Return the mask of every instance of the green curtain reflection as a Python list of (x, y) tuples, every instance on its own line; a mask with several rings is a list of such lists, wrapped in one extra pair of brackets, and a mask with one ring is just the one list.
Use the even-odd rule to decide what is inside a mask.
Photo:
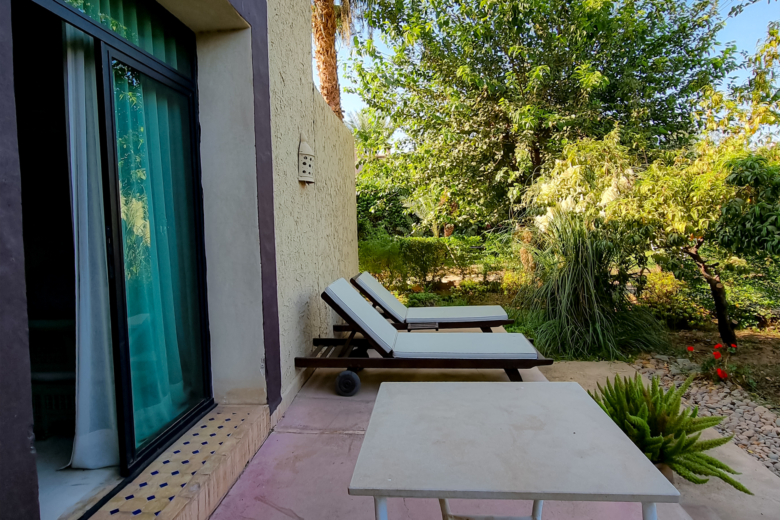
[(205, 396), (203, 385), (194, 222), (189, 110), (187, 97), (124, 65), (114, 61), (114, 94), (118, 166), (120, 189), (132, 389), (136, 446), (145, 444)]
[(65, 0), (65, 3), (73, 7), (135, 45), (175, 68), (184, 75), (191, 76), (191, 57), (188, 48), (176, 39), (172, 28), (153, 12), (148, 9), (145, 3), (137, 0)]

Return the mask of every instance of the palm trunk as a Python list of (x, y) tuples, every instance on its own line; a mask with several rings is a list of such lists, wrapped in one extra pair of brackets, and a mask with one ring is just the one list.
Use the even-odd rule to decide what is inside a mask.
[(721, 339), (725, 345), (736, 344), (736, 336), (730, 319), (728, 315), (728, 307), (725, 288), (721, 280), (719, 275), (714, 269), (714, 265), (707, 264), (705, 260), (700, 256), (698, 251), (704, 240), (699, 239), (696, 246), (682, 248), (683, 250), (696, 264), (710, 287), (711, 292), (715, 306), (715, 310), (718, 323), (718, 328)]
[(343, 120), (343, 114), (341, 109), (338, 76), (337, 56), (335, 43), (336, 39), (336, 16), (334, 4), (334, 0), (313, 0), (312, 24), (315, 48), (315, 56), (318, 68), (321, 94), (336, 115)]

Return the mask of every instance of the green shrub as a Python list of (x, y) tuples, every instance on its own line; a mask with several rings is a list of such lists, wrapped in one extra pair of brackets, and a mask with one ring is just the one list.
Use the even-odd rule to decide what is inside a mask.
[(403, 235), (410, 232), (414, 224), (414, 218), (410, 216), (403, 202), (406, 194), (398, 188), (381, 186), (380, 184), (364, 180), (358, 182), (356, 189), (357, 193), (357, 205), (358, 237), (363, 238), (371, 234), (373, 230), (380, 229), (392, 235)]
[(418, 283), (423, 286), (440, 279), (443, 273), (447, 256), (447, 249), (444, 240), (435, 238), (410, 237), (399, 238), (400, 254), (401, 260), (408, 270), (409, 275)]
[(464, 279), (471, 271), (473, 266), (480, 263), (482, 256), (482, 239), (476, 236), (466, 237), (460, 237), (453, 236), (443, 239), (448, 251), (449, 262), (458, 272)]
[(700, 326), (711, 320), (709, 310), (697, 303), (696, 299), (691, 295), (686, 282), (676, 279), (673, 273), (664, 271), (648, 273), (639, 301), (650, 309), (653, 314), (669, 326), (675, 328), (684, 328)]
[(405, 289), (407, 284), (408, 269), (401, 257), (401, 251), (400, 242), (396, 239), (383, 232), (374, 233), (370, 238), (358, 241), (359, 261), (360, 272), (367, 271), (373, 275), (388, 288)]
[(605, 232), (588, 227), (578, 216), (558, 211), (549, 222), (540, 248), (533, 251), (538, 281), (517, 295), (515, 302), (517, 307), (544, 311), (545, 321), (536, 332), (536, 346), (545, 354), (562, 358), (603, 357), (610, 359), (625, 356), (628, 350), (664, 349), (669, 343), (663, 326), (649, 312), (630, 303), (626, 286), (612, 271), (623, 259), (619, 242)]
[(650, 389), (645, 386), (639, 374), (632, 379), (615, 377), (613, 385), (607, 380), (606, 389), (598, 385), (598, 391), (590, 395), (616, 424), (620, 427), (638, 448), (655, 464), (666, 464), (682, 477), (696, 484), (702, 484), (708, 481), (704, 476), (718, 477), (740, 491), (753, 495), (750, 491), (728, 474), (739, 474), (725, 464), (703, 452), (728, 443), (734, 435), (703, 441), (699, 440), (702, 430), (720, 424), (725, 417), (698, 417), (698, 407), (689, 410), (681, 407), (681, 399), (693, 380), (693, 375), (676, 390), (665, 391), (654, 376)]
[(412, 307), (434, 307), (440, 302), (440, 298), (437, 294), (433, 293), (423, 292), (418, 293), (411, 293), (407, 295), (407, 306)]

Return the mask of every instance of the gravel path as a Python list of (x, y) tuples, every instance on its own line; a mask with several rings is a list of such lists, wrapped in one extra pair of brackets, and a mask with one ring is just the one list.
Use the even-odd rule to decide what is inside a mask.
[[(726, 416), (725, 420), (714, 428), (723, 435), (735, 434), (734, 442), (780, 477), (780, 420), (776, 414), (766, 408), (751, 401), (749, 394), (733, 382), (717, 383), (703, 379), (696, 379), (683, 397), (683, 405), (688, 406), (698, 405), (700, 416)], [(686, 372), (695, 367), (686, 359), (678, 359), (669, 356), (655, 355), (656, 356), (639, 358), (632, 366), (647, 377), (658, 376), (664, 388), (669, 388), (673, 385), (678, 386), (687, 378)]]

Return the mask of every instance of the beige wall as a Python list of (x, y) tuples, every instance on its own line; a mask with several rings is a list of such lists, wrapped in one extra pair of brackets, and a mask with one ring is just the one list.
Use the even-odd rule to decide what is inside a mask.
[[(287, 399), (295, 393), (303, 374), (294, 368), (294, 357), (307, 354), (311, 347), (313, 336), (331, 336), (332, 315), (320, 298), (321, 289), (338, 277), (350, 277), (357, 273), (357, 260), (354, 170), (354, 144), (350, 132), (330, 111), (313, 85), (312, 73), (310, 0), (268, 0), (269, 57), (271, 92), (272, 134), (279, 311), (281, 346), (282, 394)], [(301, 133), (306, 136), (316, 156), (314, 185), (306, 185), (297, 181), (298, 149)]]

